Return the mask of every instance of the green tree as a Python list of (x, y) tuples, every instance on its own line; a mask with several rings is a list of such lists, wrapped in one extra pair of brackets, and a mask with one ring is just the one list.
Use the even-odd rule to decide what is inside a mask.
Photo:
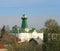
[(50, 19), (45, 22), (45, 26), (48, 28), (54, 28), (58, 26), (58, 22), (57, 24), (56, 20), (52, 19)]
[[(43, 49), (44, 51), (60, 51), (60, 27), (56, 21), (56, 20), (53, 19), (50, 19), (45, 22), (45, 30), (44, 30), (44, 45), (43, 45)], [(51, 38), (54, 37), (53, 39)], [(53, 34), (55, 35), (53, 36)], [(49, 35), (50, 34), (50, 35)], [(55, 37), (54, 36), (55, 36)]]
[(1, 34), (0, 38), (3, 38), (3, 36), (5, 33), (5, 24), (1, 30)]
[(57, 32), (60, 33), (60, 26), (58, 26)]
[(19, 26), (15, 25), (11, 28), (14, 30), (17, 30), (17, 27)]
[(45, 24), (46, 30), (45, 31), (49, 33), (56, 33), (58, 28), (58, 24), (56, 20), (52, 19), (50, 19), (46, 21)]

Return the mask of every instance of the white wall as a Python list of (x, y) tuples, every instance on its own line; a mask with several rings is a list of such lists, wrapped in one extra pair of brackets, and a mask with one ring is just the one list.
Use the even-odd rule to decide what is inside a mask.
[(21, 42), (28, 41), (32, 38), (38, 38), (39, 37), (42, 41), (43, 39), (43, 33), (40, 33), (35, 32), (31, 33), (20, 33), (18, 34), (18, 38), (21, 39)]
[(19, 35), (18, 33), (18, 38), (21, 39), (21, 42), (25, 41), (29, 41), (31, 39), (31, 35), (33, 34), (27, 33), (20, 33)]

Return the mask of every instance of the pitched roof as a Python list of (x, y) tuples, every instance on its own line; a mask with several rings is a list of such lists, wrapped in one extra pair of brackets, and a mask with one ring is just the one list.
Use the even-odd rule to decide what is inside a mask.
[(43, 40), (42, 40), (39, 38), (31, 38), (33, 39), (29, 39), (31, 40), (28, 42), (33, 41), (38, 44), (43, 44)]

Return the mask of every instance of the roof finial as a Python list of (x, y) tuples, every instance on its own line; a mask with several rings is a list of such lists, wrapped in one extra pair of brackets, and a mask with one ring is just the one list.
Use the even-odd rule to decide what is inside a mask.
[(23, 17), (27, 17), (24, 13), (23, 16)]

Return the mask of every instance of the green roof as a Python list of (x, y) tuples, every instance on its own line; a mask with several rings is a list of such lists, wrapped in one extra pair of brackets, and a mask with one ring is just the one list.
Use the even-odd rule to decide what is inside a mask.
[[(31, 33), (36, 29), (33, 28), (28, 31), (28, 32), (24, 30), (26, 29), (21, 28), (19, 31), (19, 33)], [(18, 33), (18, 30), (13, 30), (10, 32), (14, 33)]]
[(29, 33), (31, 33), (36, 29), (32, 28), (30, 31), (29, 29)]
[(13, 30), (10, 32), (14, 33), (18, 33), (18, 30)]
[(22, 29), (22, 27), (19, 31), (19, 33), (26, 33), (25, 29)]

